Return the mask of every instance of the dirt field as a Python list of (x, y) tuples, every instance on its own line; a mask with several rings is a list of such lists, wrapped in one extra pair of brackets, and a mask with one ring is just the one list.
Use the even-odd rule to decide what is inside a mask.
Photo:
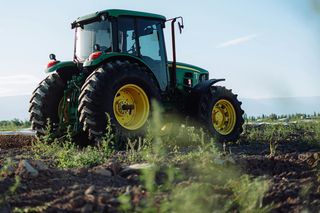
[[(0, 212), (9, 212), (18, 208), (28, 208), (32, 212), (32, 207), (37, 207), (33, 211), (56, 212), (118, 212), (119, 201), (118, 196), (122, 194), (132, 194), (132, 202), (138, 202), (145, 192), (141, 188), (138, 176), (138, 170), (130, 169), (124, 170), (127, 165), (112, 160), (92, 168), (70, 169), (61, 169), (55, 168), (50, 159), (35, 160), (31, 158), (33, 154), (30, 148), (33, 138), (29, 136), (0, 136), (0, 166), (9, 157), (16, 163), (15, 167), (10, 168), (14, 174), (21, 175), (21, 182), (15, 193), (7, 197), (5, 205)], [(273, 204), (274, 208), (271, 212), (301, 212), (305, 209), (309, 212), (320, 212), (320, 192), (319, 175), (320, 149), (307, 145), (298, 143), (279, 143), (275, 157), (269, 157), (269, 144), (257, 143), (248, 145), (244, 142), (240, 144), (227, 147), (233, 157), (244, 173), (250, 174), (255, 177), (266, 176), (271, 180), (271, 186), (263, 200), (263, 205)], [(0, 192), (6, 191), (14, 182), (14, 175), (7, 175), (0, 183)], [(24, 159), (36, 169), (37, 173), (26, 172), (21, 165)]]

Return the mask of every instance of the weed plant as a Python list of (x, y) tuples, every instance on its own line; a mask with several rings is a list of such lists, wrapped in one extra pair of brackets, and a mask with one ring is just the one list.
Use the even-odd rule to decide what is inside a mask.
[(13, 167), (13, 162), (10, 160), (12, 159), (8, 159), (2, 164), (4, 165), (0, 165), (0, 189), (1, 187), (0, 196), (0, 212), (1, 210), (5, 204), (7, 197), (15, 193), (20, 184), (20, 178), (19, 176), (15, 176), (14, 182), (10, 183), (10, 185), (6, 185), (9, 183), (5, 183), (7, 177), (11, 175), (12, 175), (12, 171), (9, 169)]
[(68, 127), (67, 134), (63, 137), (58, 139), (53, 137), (55, 136), (51, 132), (51, 126), (49, 120), (48, 123), (46, 133), (43, 137), (41, 137), (33, 144), (32, 148), (35, 154), (35, 158), (49, 158), (54, 162), (57, 167), (62, 168), (74, 168), (89, 167), (97, 165), (102, 163), (106, 161), (113, 153), (114, 136), (111, 130), (110, 118), (108, 115), (106, 132), (100, 143), (95, 146), (91, 146), (81, 147), (77, 146), (73, 141), (73, 137), (71, 131), (71, 127)]
[[(152, 120), (152, 128), (149, 129), (146, 141), (148, 145), (144, 147), (143, 152), (138, 153), (131, 150), (136, 160), (138, 155), (145, 161), (151, 165), (149, 169), (144, 169), (141, 179), (146, 193), (142, 201), (138, 204), (132, 204), (130, 195), (124, 195), (120, 196), (121, 206), (121, 211), (128, 212), (193, 212), (197, 213), (214, 212), (231, 212), (235, 211), (248, 212), (268, 212), (273, 208), (270, 206), (263, 206), (262, 200), (264, 195), (269, 188), (269, 182), (262, 178), (253, 178), (247, 175), (243, 175), (237, 167), (236, 162), (228, 155), (219, 151), (214, 140), (206, 141), (203, 131), (199, 128), (195, 128), (183, 127), (179, 129), (174, 128), (166, 134), (156, 130), (164, 129), (160, 117), (160, 111), (155, 103), (155, 107)], [(191, 145), (193, 149), (184, 149)], [(130, 149), (134, 149), (134, 146), (130, 145)]]
[(282, 124), (280, 123), (273, 124), (251, 125), (246, 125), (244, 133), (242, 137), (242, 141), (253, 143), (268, 143), (272, 141), (276, 143), (281, 142), (292, 142), (309, 143), (315, 145), (320, 144), (320, 123), (316, 121), (312, 122), (302, 122)]

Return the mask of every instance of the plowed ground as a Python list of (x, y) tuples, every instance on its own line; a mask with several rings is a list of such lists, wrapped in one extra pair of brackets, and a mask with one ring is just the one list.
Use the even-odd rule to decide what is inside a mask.
[[(50, 159), (44, 159), (40, 160), (48, 165), (49, 169), (39, 170), (38, 177), (27, 177), (21, 178), (21, 182), (16, 192), (6, 198), (6, 203), (2, 210), (4, 212), (9, 212), (15, 208), (38, 207), (37, 211), (54, 212), (118, 212), (117, 208), (119, 204), (118, 196), (125, 193), (133, 193), (135, 189), (140, 187), (140, 183), (136, 175), (120, 175), (124, 166), (114, 161), (107, 162), (99, 167), (107, 168), (111, 172), (111, 176), (94, 173), (92, 169), (88, 168), (74, 169), (61, 169), (55, 168)], [(317, 147), (296, 142), (287, 141), (279, 144), (275, 157), (269, 157), (269, 144), (265, 143), (247, 143), (244, 141), (238, 145), (234, 145), (227, 147), (244, 173), (250, 174), (255, 177), (264, 176), (271, 180), (271, 187), (264, 197), (263, 202), (264, 205), (274, 204), (274, 212), (300, 212), (305, 209), (311, 212), (320, 212), (320, 188), (319, 179), (320, 151)], [(33, 137), (27, 136), (0, 136), (0, 166), (8, 157), (17, 162), (26, 158), (32, 165), (32, 152), (30, 148)], [(9, 176), (4, 178), (0, 183), (0, 192), (6, 191), (14, 182), (14, 176)], [(133, 195), (133, 203), (136, 198)], [(39, 207), (44, 205), (43, 210)]]

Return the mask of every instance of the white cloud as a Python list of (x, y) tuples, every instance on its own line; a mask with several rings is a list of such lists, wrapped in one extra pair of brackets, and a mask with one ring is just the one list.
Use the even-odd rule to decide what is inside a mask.
[(259, 34), (253, 34), (249, 35), (241, 37), (227, 41), (224, 42), (217, 45), (216, 48), (222, 48), (230, 46), (238, 45), (244, 43), (245, 43), (259, 36)]
[(27, 75), (21, 74), (23, 75), (18, 75), (4, 76), (0, 76), (0, 87), (2, 87), (4, 85), (11, 85), (30, 84), (39, 83), (40, 81), (40, 79), (34, 76)]
[(41, 80), (41, 79), (38, 78), (34, 76), (22, 74), (18, 75), (4, 76), (0, 76), (0, 97), (10, 96), (25, 95), (31, 94), (34, 89)]

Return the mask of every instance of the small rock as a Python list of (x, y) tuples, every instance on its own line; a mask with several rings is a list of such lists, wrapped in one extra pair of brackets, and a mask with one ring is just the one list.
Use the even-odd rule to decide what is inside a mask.
[(133, 173), (137, 173), (140, 174), (142, 170), (150, 169), (152, 166), (152, 165), (147, 163), (144, 163), (140, 164), (135, 164), (125, 167), (121, 172), (120, 170), (119, 176), (126, 177), (131, 174)]
[(75, 191), (71, 191), (67, 196), (67, 197), (71, 198), (76, 196), (77, 193)]
[(76, 175), (82, 177), (86, 176), (88, 173), (88, 169), (86, 168), (79, 168), (81, 169), (77, 169), (75, 172)]
[(112, 176), (112, 172), (110, 170), (103, 168), (94, 168), (92, 172), (96, 174), (97, 174), (105, 176), (110, 177)]
[(79, 188), (80, 186), (77, 184), (75, 184), (70, 187), (72, 190), (75, 190)]
[(131, 174), (127, 176), (126, 179), (128, 179), (130, 181), (135, 182), (139, 182), (140, 178), (139, 180), (139, 175), (135, 174)]
[(27, 160), (21, 160), (19, 163), (18, 167), (15, 173), (17, 174), (15, 175), (18, 175), (22, 177), (29, 177), (29, 176), (33, 177), (37, 177), (39, 174), (38, 170), (37, 170), (33, 167), (31, 166)]
[(87, 195), (89, 195), (93, 193), (95, 189), (95, 187), (96, 186), (92, 185), (88, 188), (87, 188), (84, 194)]
[(86, 194), (84, 197), (87, 202), (91, 202), (94, 203), (95, 201), (95, 196), (91, 194)]
[(37, 160), (32, 161), (31, 163), (34, 167), (40, 171), (43, 171), (48, 169), (48, 167), (44, 162)]
[(117, 162), (115, 161), (111, 161), (107, 163), (107, 168), (113, 172), (113, 175), (118, 175), (121, 169), (121, 165)]

